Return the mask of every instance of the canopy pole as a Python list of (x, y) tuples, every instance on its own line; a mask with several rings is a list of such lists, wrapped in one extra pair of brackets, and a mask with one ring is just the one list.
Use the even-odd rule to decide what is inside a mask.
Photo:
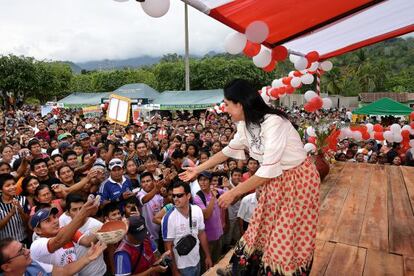
[(188, 93), (190, 90), (190, 76), (189, 57), (189, 41), (188, 22), (188, 7), (187, 3), (184, 3), (185, 9), (185, 89)]

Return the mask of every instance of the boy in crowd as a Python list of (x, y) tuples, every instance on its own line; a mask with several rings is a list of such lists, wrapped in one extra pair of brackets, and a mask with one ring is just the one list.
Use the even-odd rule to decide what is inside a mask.
[(141, 176), (141, 183), (142, 189), (137, 196), (139, 200), (142, 207), (142, 214), (145, 219), (146, 227), (150, 233), (151, 237), (155, 242), (158, 245), (160, 226), (154, 223), (153, 220), (154, 216), (160, 211), (163, 206), (163, 197), (159, 194), (161, 186), (161, 182), (155, 183), (152, 173), (148, 172), (144, 172)]
[(217, 201), (218, 196), (224, 192), (219, 189), (211, 189), (211, 175), (208, 171), (204, 171), (199, 174), (197, 178), (201, 189), (194, 198), (194, 204), (198, 206), (202, 209), (203, 217), (204, 217), (205, 231), (209, 245), (209, 249), (211, 254), (212, 260), (214, 263), (218, 261), (221, 253), (221, 236), (223, 235), (223, 231), (221, 217), (221, 211)]

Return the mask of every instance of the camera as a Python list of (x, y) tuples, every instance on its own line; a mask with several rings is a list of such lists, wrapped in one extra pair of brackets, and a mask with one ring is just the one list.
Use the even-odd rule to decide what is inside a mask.
[(165, 267), (170, 266), (172, 262), (172, 258), (170, 257), (171, 256), (165, 255), (160, 262), (159, 265)]

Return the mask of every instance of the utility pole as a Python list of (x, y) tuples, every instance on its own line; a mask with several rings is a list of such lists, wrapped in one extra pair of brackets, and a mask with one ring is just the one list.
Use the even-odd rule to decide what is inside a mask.
[(185, 9), (185, 89), (188, 93), (190, 90), (190, 76), (189, 57), (189, 41), (188, 22), (188, 7), (187, 3), (184, 3)]

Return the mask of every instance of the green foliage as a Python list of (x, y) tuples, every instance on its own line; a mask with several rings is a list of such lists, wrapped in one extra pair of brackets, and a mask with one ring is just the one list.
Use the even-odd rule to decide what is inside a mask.
[[(144, 83), (160, 91), (185, 89), (185, 72), (183, 56), (175, 54), (168, 54), (163, 57), (158, 64), (135, 69), (129, 69), (105, 71), (88, 71), (82, 70), (80, 74), (74, 73), (71, 68), (72, 64), (65, 62), (51, 62), (37, 61), (30, 57), (6, 56), (0, 56), (0, 90), (4, 96), (7, 91), (15, 94), (23, 94), (24, 98), (33, 97), (38, 99), (42, 102), (61, 98), (72, 92), (95, 92), (112, 91), (127, 83)], [(332, 94), (340, 94), (346, 96), (355, 96), (362, 92), (382, 92), (386, 91), (403, 92), (414, 91), (414, 38), (401, 39), (396, 38), (331, 59), (335, 66), (331, 71), (323, 74), (321, 81), (321, 89)], [(270, 85), (273, 79), (285, 76), (294, 68), (288, 60), (278, 64), (275, 71), (268, 73), (254, 66), (250, 58), (225, 54), (219, 54), (214, 56), (206, 56), (201, 59), (190, 59), (190, 79), (191, 89), (196, 90), (223, 88), (229, 81), (235, 78), (243, 78), (248, 80), (258, 89), (265, 85)], [(299, 94), (309, 89), (314, 89), (314, 85), (308, 85), (301, 87)]]

